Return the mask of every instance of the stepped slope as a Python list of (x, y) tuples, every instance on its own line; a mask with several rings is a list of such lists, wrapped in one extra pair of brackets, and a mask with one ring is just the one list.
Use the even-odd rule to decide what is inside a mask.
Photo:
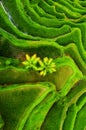
[(1, 0), (0, 3), (0, 130), (86, 130), (86, 0), (7, 0)]

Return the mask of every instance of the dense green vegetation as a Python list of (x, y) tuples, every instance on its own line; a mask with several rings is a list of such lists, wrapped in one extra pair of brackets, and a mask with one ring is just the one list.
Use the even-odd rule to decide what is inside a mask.
[(86, 0), (1, 0), (0, 3), (0, 130), (86, 130)]

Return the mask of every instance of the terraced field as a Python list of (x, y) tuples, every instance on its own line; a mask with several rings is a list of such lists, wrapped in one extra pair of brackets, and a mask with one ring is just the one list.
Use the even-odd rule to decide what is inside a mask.
[(0, 3), (0, 130), (86, 130), (86, 0), (7, 0), (1, 0)]

